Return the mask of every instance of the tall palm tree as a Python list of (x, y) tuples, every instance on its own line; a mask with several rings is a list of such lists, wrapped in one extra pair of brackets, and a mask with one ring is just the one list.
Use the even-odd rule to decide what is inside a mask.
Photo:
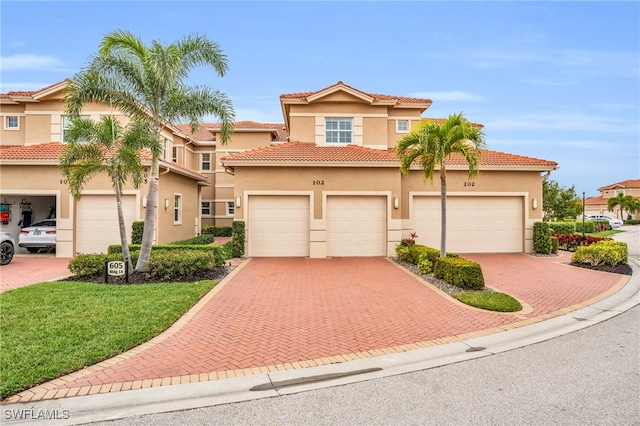
[(634, 213), (640, 212), (640, 199), (634, 197), (630, 195), (625, 195), (623, 202), (623, 210), (628, 213), (628, 221)]
[(450, 154), (460, 154), (469, 165), (468, 175), (470, 179), (478, 174), (481, 150), (485, 145), (484, 135), (480, 128), (466, 120), (462, 113), (450, 115), (446, 120), (439, 124), (431, 120), (424, 121), (396, 144), (395, 151), (400, 163), (401, 172), (405, 175), (409, 174), (412, 166), (417, 165), (422, 171), (424, 182), (428, 179), (432, 182), (435, 170), (439, 170), (441, 193), (441, 238), (440, 257), (446, 256), (446, 170), (445, 163)]
[(73, 118), (65, 136), (67, 144), (64, 148), (59, 161), (59, 167), (68, 182), (70, 193), (75, 197), (80, 197), (83, 188), (92, 177), (99, 173), (106, 172), (110, 179), (116, 195), (117, 209), (120, 238), (124, 257), (128, 264), (129, 270), (134, 271), (129, 250), (122, 205), (122, 185), (130, 179), (135, 188), (139, 187), (143, 180), (143, 167), (140, 156), (141, 149), (150, 143), (149, 138), (153, 137), (149, 124), (138, 120), (132, 122), (125, 128), (111, 115), (103, 116), (98, 123), (86, 118)]
[(166, 46), (155, 40), (148, 46), (128, 31), (115, 31), (106, 35), (101, 42), (98, 55), (94, 57), (89, 67), (74, 77), (65, 94), (67, 113), (76, 117), (84, 104), (95, 101), (110, 104), (130, 117), (151, 120), (157, 141), (149, 147), (153, 155), (149, 183), (141, 251), (136, 267), (136, 271), (144, 270), (149, 260), (157, 216), (159, 192), (159, 161), (162, 150), (159, 136), (167, 124), (190, 123), (192, 130), (196, 131), (205, 115), (212, 114), (221, 120), (221, 144), (226, 144), (232, 134), (235, 115), (232, 104), (225, 94), (207, 87), (189, 87), (184, 81), (192, 69), (198, 66), (209, 66), (220, 76), (224, 76), (228, 69), (227, 58), (217, 43), (197, 34), (185, 37)]
[[(620, 193), (616, 194), (616, 196), (608, 199), (607, 202), (607, 210), (613, 212), (616, 206), (617, 208), (618, 205), (620, 212), (620, 216), (622, 216), (622, 213), (625, 203), (625, 196), (624, 194), (620, 192)], [(617, 213), (616, 216), (617, 218)], [(623, 219), (622, 217), (620, 218)]]

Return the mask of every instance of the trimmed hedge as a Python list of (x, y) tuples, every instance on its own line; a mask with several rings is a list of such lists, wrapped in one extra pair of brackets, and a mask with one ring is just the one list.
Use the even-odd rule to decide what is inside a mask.
[(232, 250), (232, 257), (241, 257), (244, 255), (245, 237), (245, 225), (244, 221), (233, 221), (232, 226), (232, 242), (231, 246)]
[[(400, 243), (395, 249), (398, 259), (410, 263), (417, 265), (421, 259), (425, 259), (434, 264), (440, 257), (440, 250), (419, 244), (404, 245)], [(447, 257), (457, 257), (458, 254), (446, 252)]]
[(485, 286), (483, 274), (480, 265), (476, 262), (471, 261), (460, 257), (446, 257), (438, 259), (434, 266), (434, 276), (444, 280), (449, 283), (465, 289), (479, 290)]
[(232, 237), (232, 227), (226, 226), (222, 227), (207, 225), (203, 225), (201, 233), (204, 234), (208, 234), (212, 235), (216, 237)]
[(559, 245), (559, 241), (557, 237), (553, 235), (551, 237), (551, 244), (552, 248), (551, 251), (553, 254), (557, 254), (558, 253)]
[(143, 231), (144, 227), (144, 221), (137, 221), (132, 223), (132, 231), (131, 240), (132, 244), (142, 244)]
[(170, 243), (170, 245), (205, 245), (213, 243), (215, 238), (213, 234), (203, 234), (196, 237), (187, 240), (177, 241)]
[(602, 264), (606, 265), (615, 266), (621, 263), (628, 263), (628, 247), (626, 243), (612, 240), (602, 241), (587, 246), (578, 247), (571, 259), (571, 263), (583, 263), (595, 266)]
[(533, 228), (533, 244), (535, 253), (546, 254), (550, 254), (552, 250), (551, 235), (551, 231), (548, 222), (535, 222)]
[[(183, 253), (194, 251), (199, 251), (212, 254), (215, 259), (216, 266), (223, 266), (227, 259), (225, 252), (224, 247), (220, 246), (206, 245), (153, 245), (151, 253), (165, 251), (175, 251)], [(121, 245), (109, 245), (107, 254), (119, 254), (121, 258), (122, 250)], [(131, 244), (129, 247), (131, 252), (139, 252), (141, 245), (135, 244)]]
[[(571, 234), (576, 232), (576, 222), (550, 222), (549, 225), (553, 233), (564, 234)], [(580, 224), (580, 230), (581, 228), (581, 222)]]

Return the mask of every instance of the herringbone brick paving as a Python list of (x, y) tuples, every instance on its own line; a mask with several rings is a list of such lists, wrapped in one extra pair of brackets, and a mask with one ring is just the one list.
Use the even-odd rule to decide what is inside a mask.
[(620, 285), (622, 276), (566, 266), (568, 255), (552, 258), (540, 258), (519, 254), (475, 254), (464, 256), (481, 263), (487, 285), (510, 294), (531, 306), (533, 312), (512, 314), (486, 312), (463, 305), (384, 258), (345, 258), (323, 259), (281, 258), (256, 258), (247, 263), (221, 286), (214, 289), (215, 294), (181, 325), (154, 340), (121, 356), (17, 395), (12, 402), (130, 389), (228, 377), (335, 362), (420, 347), (417, 343), (440, 344), (479, 332), (487, 334), (512, 328), (569, 307), (574, 309)]

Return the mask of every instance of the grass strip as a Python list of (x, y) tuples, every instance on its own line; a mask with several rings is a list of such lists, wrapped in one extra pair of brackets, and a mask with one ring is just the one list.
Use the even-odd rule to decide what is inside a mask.
[(4, 398), (36, 385), (78, 370), (126, 351), (147, 341), (165, 330), (179, 318), (215, 285), (216, 281), (202, 281), (191, 283), (171, 283), (136, 285), (112, 285), (78, 282), (45, 282), (5, 292), (0, 295), (0, 398)]
[(500, 312), (516, 312), (522, 310), (522, 305), (513, 297), (504, 293), (496, 292), (461, 292), (457, 293), (453, 293), (452, 296), (463, 303), (482, 309)]

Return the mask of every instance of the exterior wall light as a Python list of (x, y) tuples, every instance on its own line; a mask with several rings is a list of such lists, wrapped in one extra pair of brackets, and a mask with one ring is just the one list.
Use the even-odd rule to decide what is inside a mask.
[(394, 208), (397, 209), (399, 208), (399, 201), (398, 197), (394, 197)]
[(235, 204), (238, 209), (241, 205), (241, 197), (239, 196), (237, 196), (235, 200)]
[(538, 205), (537, 199), (533, 198), (535, 199), (532, 199), (532, 207), (535, 211), (536, 209), (537, 211)]
[(167, 198), (165, 198), (164, 203), (165, 210), (168, 209), (169, 205), (169, 199)]

